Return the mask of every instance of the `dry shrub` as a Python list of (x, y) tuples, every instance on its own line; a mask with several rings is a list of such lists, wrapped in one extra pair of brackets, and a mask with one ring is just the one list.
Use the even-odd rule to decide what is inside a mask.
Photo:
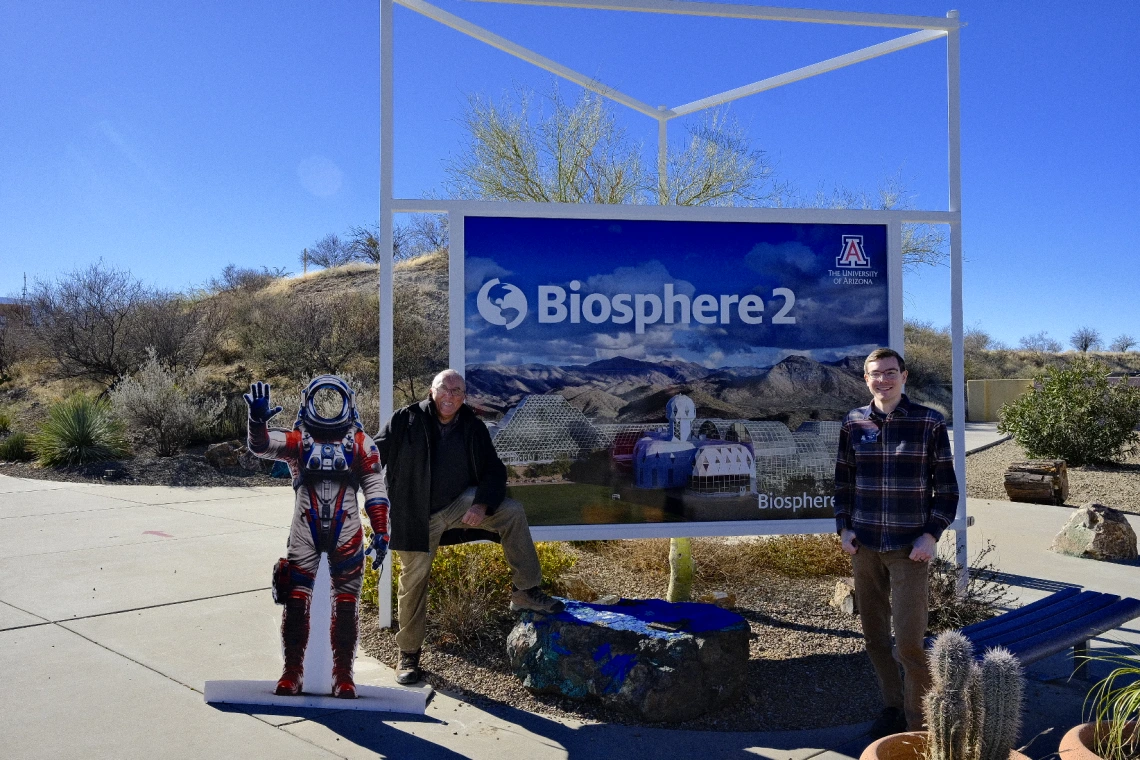
[(838, 536), (834, 534), (793, 534), (761, 538), (760, 540), (729, 544), (721, 542), (699, 541), (694, 549), (694, 556), (697, 561), (697, 575), (701, 580), (746, 582), (764, 573), (774, 573), (785, 577), (804, 578), (827, 576), (846, 576), (851, 574), (850, 558), (842, 550)]
[(941, 552), (930, 563), (929, 594), (929, 615), (928, 630), (933, 633), (956, 629), (992, 618), (1015, 601), (1007, 586), (999, 581), (1000, 575), (994, 563), (986, 558), (996, 549), (992, 542), (988, 542), (969, 565), (969, 581), (964, 593), (958, 593), (957, 586), (961, 568), (952, 557), (944, 556)]
[[(499, 635), (498, 624), (507, 615), (511, 588), (511, 573), (500, 546), (492, 543), (481, 542), (440, 547), (433, 561), (428, 593), (428, 637), (435, 646), (465, 649), (477, 647), (486, 640)], [(561, 542), (540, 542), (535, 544), (542, 570), (545, 587), (555, 585), (564, 573), (574, 566), (576, 559)], [(371, 570), (371, 561), (367, 559), (361, 596), (363, 601), (375, 605), (378, 601), (378, 572)], [(395, 600), (400, 567), (397, 554), (393, 556), (393, 582), (392, 595)], [(366, 530), (368, 543), (372, 532)]]

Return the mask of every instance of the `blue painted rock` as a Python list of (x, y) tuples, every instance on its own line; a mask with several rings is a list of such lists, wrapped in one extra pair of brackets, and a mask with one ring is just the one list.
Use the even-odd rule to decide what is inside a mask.
[(513, 672), (531, 692), (561, 694), (574, 699), (595, 698), (654, 722), (674, 722), (692, 719), (729, 702), (739, 694), (747, 677), (749, 627), (742, 615), (708, 604), (625, 599), (611, 606), (566, 600), (566, 610), (554, 615), (525, 612), (506, 640)]

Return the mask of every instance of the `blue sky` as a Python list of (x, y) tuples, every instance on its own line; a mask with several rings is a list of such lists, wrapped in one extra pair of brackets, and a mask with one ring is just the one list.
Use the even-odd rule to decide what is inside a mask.
[[(378, 8), (374, 2), (43, 2), (0, 5), (0, 295), (18, 294), (23, 280), (45, 279), (102, 259), (162, 288), (181, 289), (203, 283), (229, 263), (299, 269), (298, 252), (321, 237), (378, 219)], [(815, 7), (941, 16), (955, 6), (968, 26), (962, 32), (962, 103), (966, 321), (1009, 343), (1041, 329), (1064, 341), (1077, 326), (1090, 325), (1108, 339), (1125, 332), (1140, 336), (1133, 280), (1135, 205), (1140, 193), (1139, 97), (1140, 64), (1131, 35), (1140, 23), (1140, 2), (933, 2), (926, 0), (833, 0)], [(944, 43), (935, 42), (738, 102), (732, 109), (784, 178), (809, 194), (820, 188), (872, 189), (898, 175), (920, 208), (946, 208)], [(442, 0), (438, 5), (653, 104), (675, 105), (902, 34), (888, 30), (515, 7)], [(440, 189), (446, 158), (461, 149), (460, 117), (469, 92), (497, 98), (517, 87), (545, 90), (549, 75), (405, 10), (396, 8), (397, 195), (408, 197)], [(941, 325), (949, 323), (948, 272), (931, 268), (906, 279), (907, 315)], [(618, 107), (621, 124), (651, 150), (657, 134), (649, 119)]]

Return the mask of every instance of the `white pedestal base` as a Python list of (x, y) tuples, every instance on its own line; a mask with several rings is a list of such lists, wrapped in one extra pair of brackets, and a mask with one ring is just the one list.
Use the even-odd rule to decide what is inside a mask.
[(324, 695), (302, 693), (297, 696), (279, 696), (274, 693), (277, 681), (215, 680), (205, 682), (204, 696), (207, 703), (258, 705), (314, 709), (356, 710), (424, 714), (428, 698), (432, 692), (431, 687), (409, 688), (356, 684), (358, 699), (342, 699)]

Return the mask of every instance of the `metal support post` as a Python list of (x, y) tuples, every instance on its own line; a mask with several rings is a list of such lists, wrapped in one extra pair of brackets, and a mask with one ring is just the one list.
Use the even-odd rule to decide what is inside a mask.
[[(393, 94), (394, 79), (393, 30), (394, 5), (392, 0), (380, 0), (380, 196), (379, 225), (380, 229), (379, 296), (379, 410), (381, 428), (394, 412), (393, 368), (394, 356), (393, 333), (393, 229), (394, 215), (392, 210), (394, 141)], [(378, 592), (379, 624), (380, 628), (389, 628), (392, 622), (391, 575), (391, 559), (390, 554), (381, 568)]]

